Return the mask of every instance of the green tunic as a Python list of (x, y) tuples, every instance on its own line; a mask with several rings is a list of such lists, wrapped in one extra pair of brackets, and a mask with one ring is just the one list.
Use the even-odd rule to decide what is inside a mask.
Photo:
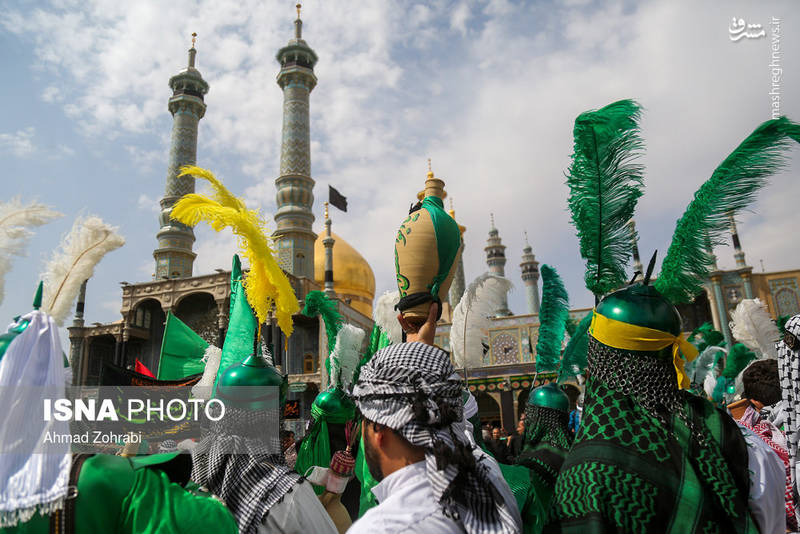
[[(185, 533), (210, 532), (234, 534), (238, 532), (234, 518), (221, 502), (209, 496), (193, 494), (170, 480), (166, 473), (159, 468), (159, 459), (161, 464), (174, 458), (174, 454), (148, 456), (145, 460), (106, 455), (96, 455), (86, 460), (82, 467), (78, 483), (78, 494), (75, 511), (76, 534), (115, 533)], [(28, 522), (0, 530), (4, 534), (40, 534), (49, 532), (49, 517), (37, 514)]]
[(549, 521), (545, 531), (586, 534), (602, 532), (725, 533), (756, 533), (757, 529), (748, 510), (749, 476), (747, 470), (747, 450), (741, 434), (732, 419), (705, 400), (684, 392), (682, 399), (685, 411), (695, 427), (701, 430), (705, 440), (703, 445), (690, 437), (689, 427), (675, 414), (667, 428), (631, 397), (610, 388), (599, 380), (590, 378), (587, 387), (587, 402), (578, 436), (561, 469), (556, 485)]

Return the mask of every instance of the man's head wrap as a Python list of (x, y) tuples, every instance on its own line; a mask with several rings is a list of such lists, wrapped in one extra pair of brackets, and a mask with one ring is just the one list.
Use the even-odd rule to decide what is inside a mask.
[(784, 338), (777, 344), (778, 354), (778, 368), (783, 399), (788, 405), (786, 411), (786, 420), (784, 428), (786, 434), (792, 478), (795, 494), (798, 490), (797, 460), (798, 442), (800, 442), (800, 396), (795, 388), (800, 381), (800, 313), (789, 319), (785, 324)]
[(434, 495), (446, 514), (462, 523), (467, 532), (488, 532), (495, 533), (516, 532), (518, 528), (513, 512), (506, 505), (496, 487), (484, 457), (474, 451), (465, 434), (462, 394), (463, 380), (455, 371), (446, 352), (434, 346), (417, 342), (393, 345), (378, 352), (363, 368), (352, 395), (365, 420), (387, 426), (411, 443), (424, 449), (427, 474)]

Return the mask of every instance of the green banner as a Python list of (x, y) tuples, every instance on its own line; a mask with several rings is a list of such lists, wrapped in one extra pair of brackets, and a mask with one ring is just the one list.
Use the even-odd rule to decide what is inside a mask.
[(204, 372), (205, 364), (202, 359), (209, 344), (184, 323), (169, 311), (167, 315), (157, 375), (157, 380), (179, 380), (192, 375)]

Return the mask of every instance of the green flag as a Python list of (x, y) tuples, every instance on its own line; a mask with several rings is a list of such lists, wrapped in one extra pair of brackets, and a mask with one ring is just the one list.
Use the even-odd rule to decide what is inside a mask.
[(257, 321), (247, 300), (242, 282), (242, 272), (241, 265), (238, 255), (233, 255), (231, 278), (231, 289), (229, 319), (228, 327), (222, 351), (221, 360), (215, 384), (223, 373), (229, 366), (241, 362), (244, 358), (252, 353), (254, 341), (257, 329)]
[(168, 311), (162, 343), (160, 359), (158, 368), (157, 379), (162, 380), (177, 380), (203, 372), (206, 364), (202, 361), (205, 351), (209, 344), (184, 323)]

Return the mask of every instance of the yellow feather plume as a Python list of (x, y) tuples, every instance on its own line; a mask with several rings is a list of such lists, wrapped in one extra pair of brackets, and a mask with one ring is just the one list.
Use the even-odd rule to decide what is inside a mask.
[(202, 221), (206, 222), (217, 232), (229, 226), (239, 239), (239, 245), (250, 266), (249, 274), (244, 282), (246, 297), (253, 309), (260, 324), (265, 322), (269, 311), (274, 308), (278, 325), (287, 337), (292, 333), (292, 316), (299, 311), (298, 301), (287, 277), (274, 258), (269, 239), (264, 232), (264, 222), (257, 210), (249, 210), (241, 199), (234, 196), (210, 171), (194, 166), (183, 166), (180, 176), (189, 175), (209, 181), (214, 189), (213, 198), (198, 194), (186, 194), (172, 207), (171, 218), (192, 227)]

